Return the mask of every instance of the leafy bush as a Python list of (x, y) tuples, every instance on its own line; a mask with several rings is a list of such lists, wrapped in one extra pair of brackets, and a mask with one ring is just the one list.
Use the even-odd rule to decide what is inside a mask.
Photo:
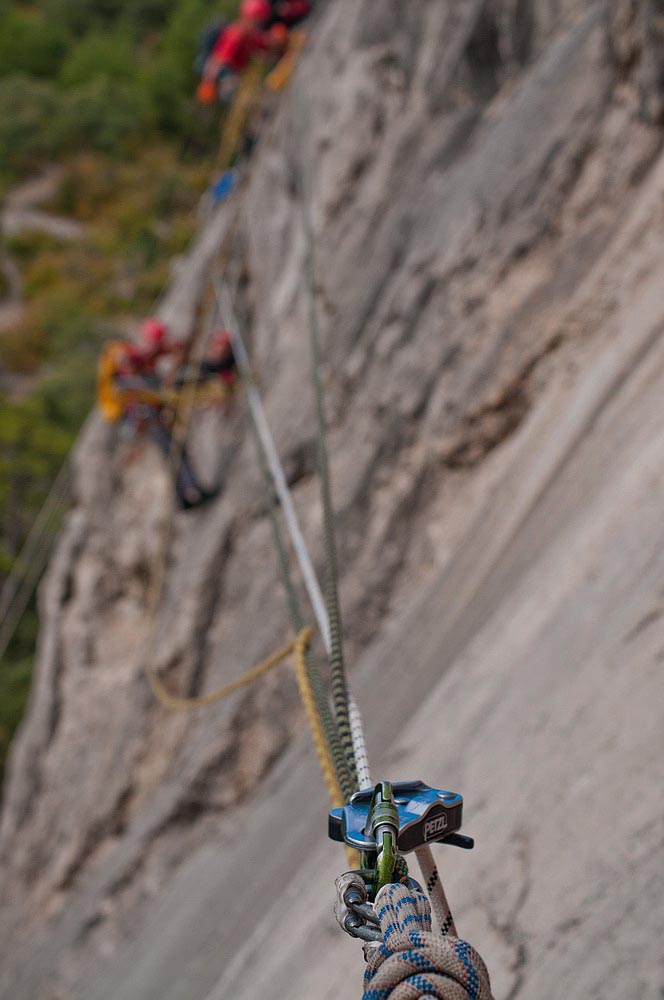
[(35, 77), (50, 78), (57, 76), (68, 46), (67, 34), (59, 23), (19, 11), (7, 10), (0, 17), (0, 77), (21, 73)]
[[(219, 143), (219, 117), (196, 105), (194, 62), (200, 32), (211, 19), (235, 16), (239, 0), (39, 0), (38, 4), (0, 0), (0, 192), (55, 161), (63, 166), (63, 178), (50, 209), (81, 221), (86, 236), (79, 240), (61, 243), (48, 236), (26, 232), (5, 241), (7, 250), (22, 268), (28, 307), (20, 327), (0, 337), (0, 365), (31, 376), (21, 399), (0, 399), (0, 578), (6, 573), (94, 399), (96, 360), (102, 339), (151, 308), (169, 275), (169, 257), (184, 250), (194, 228), (193, 207), (209, 181), (210, 159)], [(27, 697), (37, 622), (34, 601), (6, 655), (0, 674), (0, 766)]]
[(62, 64), (59, 76), (60, 81), (66, 88), (77, 87), (101, 76), (117, 82), (135, 82), (138, 76), (135, 54), (129, 40), (121, 35), (95, 33), (86, 36), (73, 47)]
[(39, 394), (24, 400), (1, 400), (0, 405), (0, 503), (4, 510), (13, 496), (16, 517), (27, 521), (30, 517), (30, 510), (42, 502), (73, 441), (72, 429), (54, 424), (48, 409), (47, 401)]
[(44, 163), (68, 152), (85, 148), (115, 155), (127, 155), (152, 129), (153, 117), (149, 99), (141, 87), (126, 82), (118, 83), (106, 76), (99, 76), (72, 90), (63, 92), (52, 84), (17, 75), (0, 81), (0, 172), (13, 177), (38, 170)]
[(126, 5), (122, 0), (44, 0), (41, 4), (46, 21), (61, 24), (70, 33), (74, 35), (81, 35), (102, 25), (110, 25), (117, 22), (121, 16)]
[(167, 54), (163, 54), (152, 60), (142, 73), (142, 82), (149, 99), (153, 112), (157, 129), (163, 134), (174, 137), (181, 136), (187, 130), (187, 121), (186, 78), (177, 62)]
[(25, 231), (3, 237), (2, 243), (7, 252), (22, 264), (28, 264), (38, 256), (46, 252), (55, 251), (62, 248), (62, 243), (50, 234), (31, 230)]
[(0, 340), (0, 364), (14, 373), (28, 375), (37, 372), (43, 360), (45, 339), (43, 330), (33, 324), (22, 324), (18, 327), (4, 332)]
[(139, 140), (145, 141), (153, 125), (152, 110), (148, 99), (141, 87), (124, 82), (117, 82), (107, 76), (98, 76), (82, 86), (67, 93), (60, 107), (60, 114), (53, 127), (60, 148), (67, 150), (86, 148), (120, 156), (125, 155), (134, 148)]
[(37, 170), (42, 163), (50, 158), (58, 151), (51, 124), (60, 111), (60, 96), (52, 84), (25, 76), (15, 76), (0, 80), (0, 172), (12, 175)]
[(153, 31), (164, 27), (178, 5), (178, 0), (124, 0), (122, 19), (139, 36), (148, 31)]
[[(21, 720), (29, 692), (32, 670), (32, 658), (25, 657), (15, 662), (3, 663), (0, 673), (0, 782), (2, 779), (10, 742)], [(24, 648), (33, 645), (36, 632), (36, 617), (33, 611), (25, 620), (22, 631), (25, 631), (25, 625), (30, 625), (30, 637), (20, 636), (20, 645)], [(18, 645), (18, 641), (12, 645)]]

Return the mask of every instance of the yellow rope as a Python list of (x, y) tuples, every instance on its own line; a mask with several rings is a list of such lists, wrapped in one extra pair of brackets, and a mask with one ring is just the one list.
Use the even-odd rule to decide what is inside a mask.
[[(344, 800), (330, 753), (321, 720), (316, 706), (306, 662), (306, 653), (312, 637), (312, 628), (304, 628), (295, 640), (295, 655), (296, 673), (300, 694), (323, 776), (333, 808), (343, 807)], [(361, 860), (358, 852), (346, 845), (346, 856), (351, 869), (355, 870), (361, 868)]]
[[(210, 706), (237, 692), (271, 671), (291, 654), (295, 654), (296, 674), (301, 698), (329, 796), (333, 808), (344, 806), (344, 800), (315, 701), (306, 664), (306, 654), (314, 631), (310, 627), (302, 629), (296, 638), (241, 677), (216, 691), (195, 698), (184, 698), (172, 694), (164, 684), (154, 667), (157, 615), (165, 583), (167, 566), (167, 554), (174, 527), (174, 504), (164, 526), (160, 557), (149, 589), (148, 604), (152, 626), (146, 652), (144, 669), (153, 693), (162, 706), (172, 711), (188, 711)], [(200, 385), (195, 382), (185, 386), (178, 398), (173, 419), (173, 434), (168, 463), (174, 470), (181, 459)], [(207, 336), (199, 334), (194, 340), (191, 353), (195, 361), (200, 365), (207, 341)], [(351, 869), (361, 868), (360, 854), (346, 845), (346, 854)]]
[(344, 803), (332, 760), (327, 747), (327, 743), (315, 702), (306, 665), (306, 654), (312, 635), (312, 630), (308, 628), (302, 630), (295, 641), (295, 655), (296, 675), (301, 698), (328, 793), (333, 808), (342, 807)]
[(225, 171), (231, 167), (260, 94), (263, 76), (263, 69), (260, 61), (254, 61), (242, 74), (235, 99), (224, 122), (218, 155), (218, 167)]
[[(163, 707), (172, 711), (190, 711), (210, 706), (241, 690), (268, 673), (286, 659), (289, 655), (294, 654), (298, 687), (318, 759), (329, 796), (333, 808), (342, 807), (344, 802), (311, 687), (306, 661), (306, 654), (314, 632), (310, 627), (303, 628), (295, 639), (275, 652), (241, 677), (217, 690), (197, 697), (185, 698), (171, 694), (152, 666), (146, 666), (146, 674), (154, 695)], [(345, 847), (350, 868), (357, 869), (361, 866), (359, 853), (350, 847)]]
[(244, 688), (268, 673), (294, 652), (298, 640), (293, 640), (271, 655), (241, 677), (231, 682), (217, 690), (201, 696), (188, 698), (172, 695), (152, 666), (147, 666), (146, 672), (150, 685), (155, 696), (163, 707), (175, 711), (188, 711), (203, 707), (210, 706), (226, 698)]
[(302, 31), (292, 30), (289, 33), (288, 45), (285, 53), (274, 68), (270, 71), (265, 80), (265, 87), (275, 93), (281, 92), (291, 79), (300, 52), (307, 40), (307, 36)]

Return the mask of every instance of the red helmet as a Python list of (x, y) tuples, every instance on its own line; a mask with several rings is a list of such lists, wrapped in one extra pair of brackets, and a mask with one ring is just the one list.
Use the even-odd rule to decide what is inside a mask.
[(219, 330), (213, 335), (211, 344), (212, 352), (219, 356), (226, 357), (232, 350), (232, 343), (230, 335), (224, 330)]
[(144, 342), (148, 345), (155, 348), (162, 346), (167, 336), (167, 331), (164, 323), (155, 317), (150, 317), (143, 322), (141, 329), (141, 336)]
[(245, 18), (262, 22), (266, 22), (272, 17), (272, 9), (269, 0), (243, 0), (240, 9), (240, 15)]

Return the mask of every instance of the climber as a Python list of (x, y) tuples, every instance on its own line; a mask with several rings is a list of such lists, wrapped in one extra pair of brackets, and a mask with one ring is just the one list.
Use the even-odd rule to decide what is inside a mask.
[(98, 367), (97, 388), (98, 404), (103, 416), (110, 422), (117, 422), (123, 419), (131, 406), (140, 403), (159, 401), (156, 393), (158, 386), (156, 370), (159, 359), (169, 352), (165, 329), (157, 320), (149, 319), (143, 325), (141, 332), (143, 342), (136, 344), (115, 340), (106, 344), (101, 354)]
[(196, 97), (199, 103), (206, 105), (211, 104), (218, 100), (225, 104), (231, 104), (236, 94), (236, 76), (227, 68), (221, 66), (216, 73), (212, 73), (212, 65), (211, 61), (212, 54), (229, 25), (227, 21), (219, 19), (206, 26), (200, 40), (194, 65), (197, 74), (200, 79), (196, 92)]
[(206, 25), (201, 34), (194, 64), (194, 68), (198, 77), (202, 76), (207, 60), (218, 42), (222, 34), (228, 26), (228, 21), (221, 19), (218, 19)]
[(181, 360), (186, 344), (169, 341), (167, 328), (164, 323), (155, 317), (149, 317), (142, 324), (140, 330), (140, 340), (138, 344), (126, 343), (125, 348), (125, 371), (120, 370), (119, 375), (136, 376), (156, 376), (159, 362), (164, 358), (171, 357), (177, 362)]
[[(269, 0), (265, 6), (270, 8), (269, 15), (262, 23), (262, 28), (268, 28), (280, 23), (290, 29), (308, 17), (312, 10), (313, 4), (308, 0)], [(252, 0), (245, 0), (246, 4)]]
[[(229, 334), (223, 329), (212, 335), (209, 352), (200, 365), (195, 380), (202, 382), (217, 375), (224, 385), (224, 408), (226, 413), (230, 412), (233, 398), (233, 392), (238, 382), (236, 363)], [(208, 490), (202, 487), (195, 477), (185, 443), (182, 448), (176, 484), (176, 493), (180, 507), (184, 509), (192, 509), (212, 500), (218, 495), (219, 489)], [(148, 433), (167, 458), (172, 454), (172, 435), (170, 427), (165, 419), (167, 411), (162, 408), (153, 415), (148, 425)]]
[[(208, 491), (199, 484), (192, 468), (186, 445), (177, 450), (173, 446), (173, 425), (177, 408), (178, 391), (184, 383), (180, 373), (182, 361), (188, 344), (170, 342), (164, 325), (153, 317), (145, 321), (141, 329), (141, 342), (136, 345), (116, 340), (106, 345), (100, 359), (98, 374), (98, 403), (103, 416), (110, 422), (119, 423), (133, 436), (137, 433), (145, 434), (157, 445), (167, 459), (171, 459), (174, 455), (179, 458), (175, 486), (178, 503), (183, 510), (197, 507), (216, 496), (218, 491)], [(196, 379), (204, 380), (220, 373), (221, 369), (216, 368), (217, 354), (221, 360), (223, 353), (221, 347), (216, 347), (206, 365), (210, 365), (209, 370), (202, 368)], [(158, 369), (163, 358), (170, 358), (170, 370), (165, 373)], [(224, 370), (230, 370), (229, 360), (224, 356)], [(170, 385), (170, 394), (163, 390)]]
[(272, 15), (270, 3), (266, 0), (244, 0), (238, 20), (229, 25), (222, 31), (205, 63), (203, 70), (203, 83), (216, 83), (229, 74), (239, 75), (245, 71), (254, 57), (259, 56), (276, 59), (284, 52), (288, 34), (283, 25), (277, 24), (269, 30), (264, 30), (263, 25), (270, 22)]
[[(183, 366), (178, 372), (173, 386), (179, 390), (184, 386), (195, 382), (199, 387), (197, 391), (197, 403), (202, 406), (211, 404), (222, 407), (225, 413), (231, 412), (235, 391), (238, 384), (238, 374), (229, 334), (224, 330), (219, 330), (211, 336), (209, 349), (205, 358), (192, 371)], [(205, 392), (205, 386), (209, 387), (209, 391)]]

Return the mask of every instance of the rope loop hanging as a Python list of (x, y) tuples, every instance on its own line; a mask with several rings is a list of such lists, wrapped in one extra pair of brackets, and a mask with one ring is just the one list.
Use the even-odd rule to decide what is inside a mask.
[(304, 629), (299, 638), (285, 645), (242, 676), (215, 691), (195, 697), (183, 697), (172, 694), (161, 679), (152, 664), (147, 666), (146, 673), (153, 694), (163, 707), (172, 711), (187, 711), (210, 706), (243, 689), (270, 672), (298, 649), (298, 643), (306, 649), (311, 637), (311, 629)]
[(382, 944), (367, 946), (367, 968), (365, 972), (363, 1000), (419, 1000), (424, 997), (440, 1000), (493, 1000), (488, 971), (482, 958), (469, 943), (453, 935), (441, 935), (433, 932), (430, 905), (426, 895), (399, 884), (391, 884), (382, 889), (376, 898), (375, 909), (383, 934)]

